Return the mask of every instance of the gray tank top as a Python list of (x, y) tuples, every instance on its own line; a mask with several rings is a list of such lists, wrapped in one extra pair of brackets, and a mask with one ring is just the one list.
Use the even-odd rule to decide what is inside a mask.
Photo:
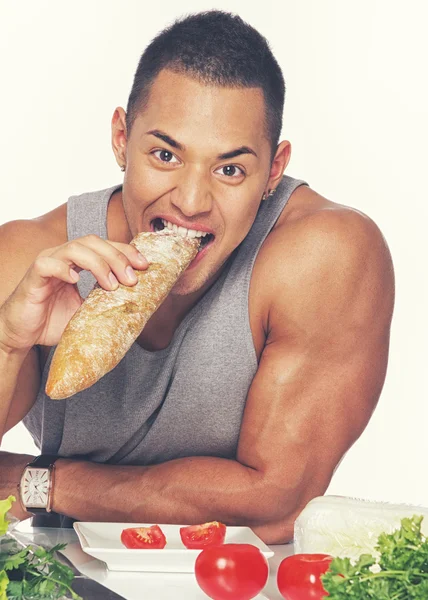
[[(168, 347), (159, 351), (146, 351), (135, 342), (119, 365), (90, 388), (66, 400), (50, 400), (44, 391), (53, 351), (52, 347), (43, 372), (41, 386), (34, 405), (23, 421), (41, 452), (68, 457), (79, 457), (101, 463), (147, 465), (187, 456), (211, 456), (235, 458), (247, 394), (258, 366), (250, 325), (248, 297), (251, 274), (258, 251), (277, 220), (293, 191), (305, 182), (285, 176), (278, 187), (275, 195), (262, 203), (252, 228), (219, 278), (180, 323)], [(107, 208), (111, 195), (121, 186), (115, 186), (106, 190), (70, 197), (67, 207), (67, 224), (69, 241), (91, 233), (107, 239)], [(78, 285), (81, 296), (86, 297), (96, 281), (91, 272), (82, 272)]]

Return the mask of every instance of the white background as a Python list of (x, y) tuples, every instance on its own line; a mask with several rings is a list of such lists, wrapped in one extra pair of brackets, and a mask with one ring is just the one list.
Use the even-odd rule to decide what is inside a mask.
[[(335, 201), (353, 206), (370, 215), (381, 228), (389, 244), (395, 263), (397, 294), (388, 373), (380, 403), (366, 431), (343, 460), (329, 488), (329, 493), (428, 505), (426, 466), (428, 454), (428, 388), (426, 380), (428, 307), (427, 261), (427, 195), (424, 177), (428, 155), (427, 35), (428, 3), (415, 1), (373, 0), (285, 0), (277, 2), (222, 1), (213, 5), (202, 0), (146, 2), (141, 0), (101, 1), (92, 0), (0, 2), (0, 106), (1, 124), (0, 171), (1, 177), (0, 222), (37, 216), (66, 201), (69, 195), (107, 187), (120, 181), (121, 175), (110, 148), (110, 119), (116, 105), (125, 106), (140, 53), (155, 34), (179, 15), (213, 7), (237, 12), (268, 38), (284, 72), (287, 88), (283, 137), (292, 141), (294, 152), (287, 173), (307, 180), (313, 188)], [(37, 453), (26, 430), (20, 425), (6, 435), (1, 449)]]

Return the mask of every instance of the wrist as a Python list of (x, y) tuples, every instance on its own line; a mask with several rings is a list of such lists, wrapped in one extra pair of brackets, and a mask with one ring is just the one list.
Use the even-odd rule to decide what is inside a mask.
[(18, 345), (14, 343), (13, 337), (8, 330), (6, 323), (0, 312), (0, 352), (3, 356), (7, 358), (16, 357), (24, 359), (32, 347), (23, 347)]
[(66, 497), (64, 494), (64, 490), (67, 486), (65, 484), (70, 481), (71, 473), (76, 462), (75, 460), (64, 458), (59, 458), (55, 464), (55, 477), (51, 491), (50, 507), (53, 512), (61, 514), (67, 514)]
[(10, 453), (4, 451), (0, 451), (0, 497), (3, 498), (13, 495), (16, 499), (10, 511), (11, 515), (21, 520), (27, 519), (32, 516), (26, 509), (21, 500), (20, 489), (20, 481), (25, 468), (35, 457), (31, 455)]

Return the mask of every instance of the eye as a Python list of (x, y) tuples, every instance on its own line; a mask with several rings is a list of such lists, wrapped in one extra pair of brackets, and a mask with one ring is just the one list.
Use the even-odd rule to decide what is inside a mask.
[(163, 149), (159, 149), (151, 152), (152, 156), (153, 155), (159, 160), (164, 163), (168, 163), (177, 164), (180, 162), (174, 154), (168, 150)]
[(220, 172), (220, 174), (230, 178), (236, 178), (245, 175), (245, 172), (239, 167), (235, 165), (225, 165), (216, 170), (215, 173)]

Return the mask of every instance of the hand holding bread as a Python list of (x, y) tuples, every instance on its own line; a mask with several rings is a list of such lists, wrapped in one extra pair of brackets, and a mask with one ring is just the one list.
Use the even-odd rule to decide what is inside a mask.
[[(0, 307), (0, 346), (10, 352), (28, 353), (34, 345), (53, 346), (57, 345), (67, 324), (82, 302), (76, 284), (79, 278), (78, 271), (85, 270), (90, 271), (101, 286), (108, 290), (116, 289), (119, 284), (132, 285), (137, 281), (134, 269), (145, 270), (149, 264), (133, 245), (105, 240), (95, 235), (88, 235), (57, 246), (46, 248), (33, 257), (30, 265), (17, 286)], [(24, 245), (21, 249), (25, 253), (28, 248)]]
[(166, 297), (180, 276), (197, 254), (199, 245), (199, 239), (185, 238), (179, 235), (168, 232), (140, 233), (130, 242), (149, 260), (149, 267), (144, 271), (136, 271), (138, 281), (133, 287), (121, 284), (114, 290), (105, 290), (97, 284), (69, 322), (54, 353), (46, 386), (46, 393), (53, 399), (63, 399), (89, 387), (117, 365), (137, 338), (147, 322)]

